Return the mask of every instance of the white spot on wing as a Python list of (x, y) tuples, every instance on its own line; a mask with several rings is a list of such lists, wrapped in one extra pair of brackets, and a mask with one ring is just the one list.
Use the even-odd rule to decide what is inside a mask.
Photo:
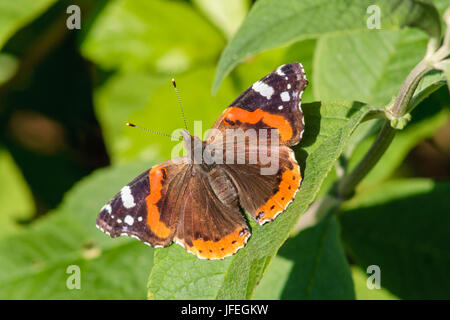
[(281, 93), (280, 96), (282, 101), (286, 102), (290, 100), (290, 97), (289, 92), (285, 91)]
[(265, 83), (260, 81), (257, 81), (257, 82), (253, 84), (252, 89), (257, 92), (263, 96), (267, 99), (271, 99), (272, 96), (274, 92), (274, 90), (272, 87)]
[(291, 89), (291, 84), (287, 84), (287, 89)]
[(174, 242), (186, 249), (185, 245), (184, 244), (181, 240), (177, 239), (173, 240), (176, 241)]
[(125, 223), (131, 226), (134, 224), (134, 218), (132, 216), (128, 215), (127, 215), (124, 220)]
[(276, 73), (281, 76), (285, 76), (285, 74), (282, 70), (282, 68), (285, 66), (284, 65), (280, 66), (278, 69), (277, 67)]
[(140, 222), (144, 219), (140, 216), (138, 218), (139, 223)]
[(283, 106), (281, 105), (277, 108), (280, 110), (284, 109), (283, 108)]
[[(301, 106), (301, 99), (299, 99), (298, 106), (298, 110), (302, 111)], [(301, 97), (300, 96), (300, 98), (301, 98)]]
[(304, 72), (304, 68), (302, 64), (300, 62), (299, 65), (302, 72)]
[(121, 189), (121, 197), (124, 207), (128, 209), (133, 207), (136, 205), (134, 201), (134, 198), (131, 192), (131, 188), (128, 186), (126, 186)]
[(299, 64), (300, 68), (305, 80), (307, 80), (306, 74), (303, 66), (300, 62)]
[(110, 214), (112, 213), (112, 209), (111, 205), (107, 204), (101, 209), (105, 210)]

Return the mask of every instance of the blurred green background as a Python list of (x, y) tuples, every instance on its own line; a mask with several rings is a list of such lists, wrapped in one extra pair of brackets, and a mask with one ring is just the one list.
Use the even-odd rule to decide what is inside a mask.
[[(254, 2), (245, 0), (193, 0), (189, 1), (123, 0), (19, 0), (0, 0), (0, 272), (0, 298), (146, 298), (145, 287), (154, 252), (136, 241), (122, 239), (113, 243), (98, 231), (86, 230), (85, 225), (121, 186), (155, 163), (169, 158), (174, 143), (167, 138), (126, 127), (125, 123), (129, 121), (151, 129), (168, 133), (184, 125), (170, 80), (176, 78), (190, 130), (194, 120), (203, 120), (203, 130), (208, 129), (226, 106), (255, 81), (282, 64), (295, 61), (303, 62), (310, 84), (302, 98), (305, 103), (326, 99), (352, 99), (384, 106), (397, 91), (406, 75), (424, 54), (427, 38), (423, 32), (409, 28), (393, 31), (342, 33), (293, 42), (249, 57), (228, 75), (214, 96), (210, 92), (220, 56), (228, 41), (236, 32)], [(450, 130), (448, 89), (444, 86), (429, 96), (413, 114), (413, 121), (398, 137), (381, 162), (365, 180), (360, 189), (362, 193), (377, 194), (380, 184), (401, 179), (420, 179), (413, 193), (447, 190), (426, 181), (447, 181), (450, 177)], [(425, 288), (410, 296), (404, 284), (395, 283), (387, 290), (372, 292), (365, 287), (364, 257), (360, 257), (357, 246), (364, 241), (345, 236), (346, 228), (359, 228), (350, 217), (358, 207), (356, 200), (346, 207), (341, 221), (347, 259), (350, 265), (357, 298), (412, 298), (445, 297), (445, 290), (435, 296)], [(269, 272), (254, 296), (258, 298), (296, 298), (285, 285), (289, 274), (298, 266), (291, 257), (295, 242), (315, 234), (301, 234), (291, 239), (275, 259), (280, 274)], [(70, 263), (84, 265), (90, 272), (83, 292), (72, 292), (65, 289), (65, 266)], [(355, 165), (373, 141), (373, 132), (352, 148), (348, 166)], [(68, 7), (73, 4), (81, 7), (81, 30), (69, 30), (66, 25)], [(128, 276), (129, 285), (124, 286), (114, 276), (114, 270), (140, 267), (140, 271)], [(449, 1), (433, 1), (442, 13)], [(324, 193), (335, 177), (333, 171), (323, 188)], [(99, 253), (91, 243), (101, 244), (102, 257), (97, 259)], [(359, 58), (366, 56), (376, 62), (371, 65)], [(58, 234), (71, 234), (61, 242)], [(449, 208), (447, 201), (441, 207)], [(120, 257), (127, 251), (126, 259)]]

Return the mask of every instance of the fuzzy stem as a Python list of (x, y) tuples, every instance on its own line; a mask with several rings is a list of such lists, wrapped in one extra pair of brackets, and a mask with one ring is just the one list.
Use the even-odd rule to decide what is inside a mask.
[(411, 71), (405, 80), (391, 108), (387, 109), (384, 114), (387, 119), (371, 147), (362, 159), (350, 173), (337, 180), (334, 187), (331, 192), (320, 205), (321, 210), (318, 210), (318, 216), (324, 216), (323, 211), (328, 209), (334, 206), (337, 207), (344, 201), (350, 198), (354, 193), (356, 187), (366, 176), (378, 162), (390, 145), (395, 135), (397, 129), (403, 128), (406, 123), (409, 119), (409, 112), (416, 106), (413, 97), (415, 91), (420, 81), (426, 73), (434, 69), (438, 69), (438, 64), (448, 56), (450, 52), (450, 6), (444, 16), (444, 20), (447, 26), (442, 45), (438, 48), (439, 39), (433, 38), (429, 39), (426, 55)]
[(395, 136), (395, 129), (391, 127), (390, 123), (387, 119), (373, 144), (369, 150), (351, 173), (343, 177), (337, 184), (336, 191), (338, 198), (346, 199), (352, 196), (355, 188), (359, 183), (369, 172), (376, 164), (387, 149)]
[[(338, 197), (346, 199), (353, 194), (355, 188), (376, 164), (388, 148), (392, 141), (397, 130), (393, 128), (390, 122), (386, 120), (381, 130), (373, 144), (369, 150), (363, 158), (349, 175), (345, 176), (338, 182), (336, 192)], [(423, 59), (409, 74), (398, 94), (391, 111), (391, 116), (395, 119), (401, 119), (405, 114), (410, 101), (418, 85), (421, 78), (432, 69)]]

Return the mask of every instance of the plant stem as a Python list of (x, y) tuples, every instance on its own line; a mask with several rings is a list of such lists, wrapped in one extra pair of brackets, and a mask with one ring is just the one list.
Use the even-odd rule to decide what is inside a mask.
[(324, 198), (313, 213), (317, 222), (330, 209), (339, 207), (342, 202), (350, 198), (354, 193), (356, 187), (378, 162), (390, 145), (394, 137), (397, 130), (403, 128), (406, 123), (409, 119), (408, 114), (417, 106), (417, 102), (413, 97), (415, 91), (420, 81), (426, 73), (435, 69), (439, 69), (439, 65), (446, 57), (450, 55), (450, 6), (444, 14), (444, 20), (447, 26), (442, 45), (438, 48), (440, 38), (430, 38), (428, 44), (425, 56), (414, 68), (409, 74), (405, 80), (391, 108), (387, 108), (384, 113), (386, 119), (383, 126), (370, 149), (350, 174), (348, 174), (338, 179), (330, 193)]
[(336, 191), (338, 198), (347, 199), (353, 195), (355, 188), (359, 183), (369, 172), (376, 164), (387, 149), (394, 138), (396, 129), (392, 128), (389, 121), (387, 119), (373, 144), (369, 150), (351, 173), (343, 177), (337, 184)]
[(412, 97), (422, 77), (434, 68), (428, 64), (425, 59), (422, 59), (410, 73), (406, 79), (403, 85), (398, 94), (393, 107), (391, 111), (394, 117), (398, 118), (404, 116), (407, 111), (407, 108)]
[[(352, 196), (356, 187), (376, 164), (388, 148), (392, 141), (397, 130), (393, 127), (391, 122), (386, 120), (381, 130), (373, 144), (366, 154), (351, 173), (345, 176), (337, 182), (335, 191), (337, 198), (346, 199)], [(428, 64), (425, 58), (416, 65), (407, 77), (402, 86), (397, 96), (393, 106), (390, 111), (392, 119), (401, 119), (407, 113), (409, 103), (422, 77), (428, 72), (434, 68)]]

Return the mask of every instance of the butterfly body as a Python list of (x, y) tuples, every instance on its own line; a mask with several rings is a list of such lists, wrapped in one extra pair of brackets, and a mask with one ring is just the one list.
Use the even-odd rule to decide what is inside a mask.
[[(284, 65), (257, 82), (234, 101), (221, 115), (204, 141), (185, 130), (181, 132), (187, 152), (186, 156), (173, 159), (154, 166), (127, 185), (102, 208), (97, 220), (97, 226), (112, 237), (123, 235), (132, 236), (154, 247), (165, 247), (174, 241), (199, 258), (210, 259), (221, 259), (235, 253), (247, 243), (251, 233), (241, 209), (248, 212), (251, 218), (261, 225), (274, 219), (293, 201), (301, 182), (300, 168), (290, 147), (300, 142), (304, 127), (303, 114), (301, 110), (301, 95), (307, 84), (303, 68), (298, 62)], [(270, 163), (264, 161), (264, 156), (270, 158)]]

